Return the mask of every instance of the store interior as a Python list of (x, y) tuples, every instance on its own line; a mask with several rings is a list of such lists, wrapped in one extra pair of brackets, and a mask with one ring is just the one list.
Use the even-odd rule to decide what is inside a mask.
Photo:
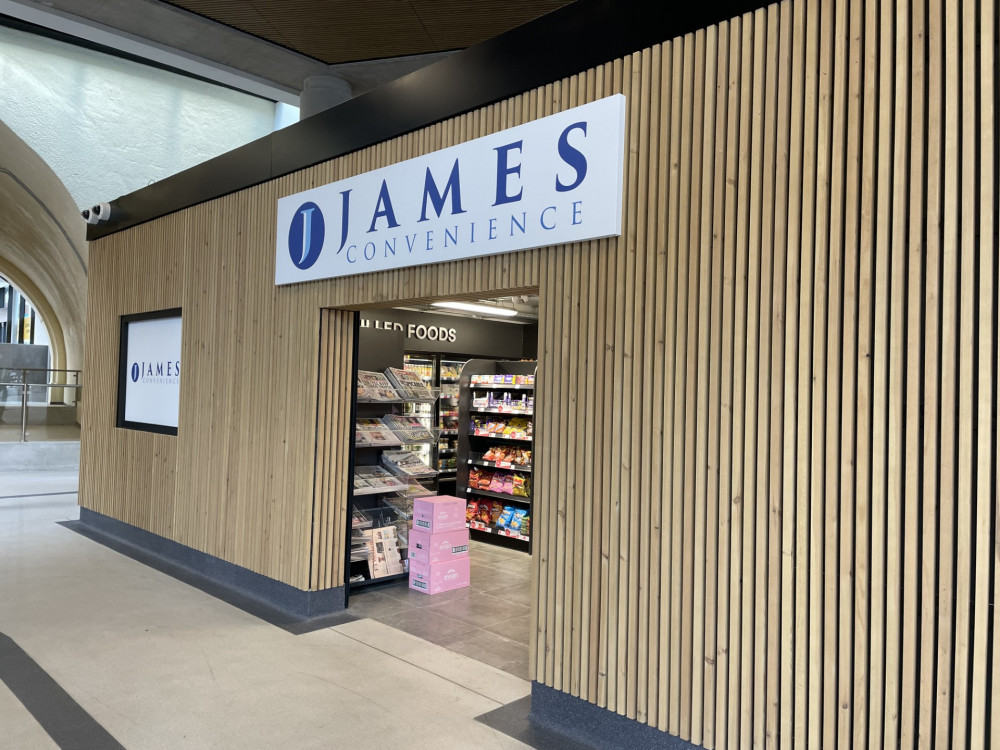
[[(533, 429), (538, 321), (538, 296), (519, 295), (488, 300), (432, 302), (424, 305), (363, 311), (359, 327), (349, 555), (348, 608), (352, 613), (371, 618), (527, 679), (533, 507), (532, 486)], [(443, 501), (456, 511), (448, 526), (422, 528), (421, 511)]]

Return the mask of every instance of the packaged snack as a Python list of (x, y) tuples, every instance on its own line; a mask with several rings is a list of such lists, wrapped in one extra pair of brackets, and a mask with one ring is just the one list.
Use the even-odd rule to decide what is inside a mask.
[(476, 518), (478, 511), (478, 502), (475, 500), (471, 500), (467, 503), (466, 516), (466, 521), (470, 522)]
[(520, 534), (524, 536), (530, 536), (531, 522), (530, 515), (526, 514), (521, 518), (520, 523)]
[(490, 485), (489, 490), (493, 492), (501, 493), (504, 492), (504, 479), (499, 472), (493, 475)]
[(490, 520), (492, 525), (496, 526), (504, 510), (504, 505), (498, 501), (494, 501), (491, 503), (490, 516)]
[(504, 494), (513, 495), (513, 479), (512, 475), (508, 474), (503, 479), (503, 489), (501, 490)]
[(528, 495), (525, 484), (525, 476), (518, 474), (514, 474), (512, 478), (512, 495), (517, 496), (525, 497)]
[(515, 509), (509, 506), (503, 507), (503, 509), (496, 523), (497, 528), (509, 528), (511, 522), (515, 513)]
[(528, 512), (526, 509), (515, 509), (513, 515), (507, 527), (512, 531), (519, 534), (524, 534), (523, 527), (524, 529), (524, 520), (527, 516)]
[(485, 524), (490, 524), (492, 519), (492, 504), (488, 501), (479, 501), (477, 511), (477, 520)]

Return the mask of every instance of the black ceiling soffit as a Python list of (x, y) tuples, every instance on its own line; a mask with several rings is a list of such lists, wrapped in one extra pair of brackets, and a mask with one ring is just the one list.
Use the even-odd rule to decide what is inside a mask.
[(159, 217), (241, 190), (413, 131), (576, 74), (656, 44), (769, 5), (766, 0), (728, 0), (670, 6), (654, 0), (579, 0), (536, 20), (283, 129), (113, 201), (110, 222), (88, 226), (87, 239), (91, 241)]

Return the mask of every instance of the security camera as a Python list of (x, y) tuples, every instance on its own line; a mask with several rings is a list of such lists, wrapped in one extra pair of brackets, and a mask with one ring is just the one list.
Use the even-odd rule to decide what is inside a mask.
[(84, 209), (81, 211), (81, 215), (88, 224), (95, 225), (98, 223), (98, 219), (93, 210), (89, 209)]
[(96, 217), (97, 222), (108, 221), (111, 216), (111, 207), (109, 203), (104, 202), (94, 205), (91, 209), (91, 215)]

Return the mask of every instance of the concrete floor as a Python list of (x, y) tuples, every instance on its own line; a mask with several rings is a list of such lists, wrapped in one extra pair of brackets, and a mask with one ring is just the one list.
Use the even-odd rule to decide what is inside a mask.
[[(77, 519), (75, 473), (0, 472), (0, 632), (17, 646), (0, 648), (0, 746), (23, 750), (58, 747), (50, 734), (61, 732), (25, 692), (15, 695), (19, 677), (11, 668), (13, 651), (22, 652), (79, 706), (79, 710), (126, 748), (355, 748), (359, 747), (454, 748), (525, 748), (523, 744), (473, 719), (530, 694), (530, 684), (516, 675), (513, 656), (505, 671), (462, 654), (464, 635), (508, 637), (521, 628), (523, 604), (511, 603), (511, 617), (477, 624), (462, 620), (464, 631), (429, 642), (386, 623), (418, 607), (446, 619), (462, 610), (457, 598), (424, 597), (399, 611), (295, 636), (58, 525), (57, 521)], [(505, 561), (487, 551), (478, 564), (483, 580), (493, 575), (497, 592), (520, 571), (504, 570)], [(355, 615), (384, 598), (405, 597), (405, 593), (371, 591), (367, 602), (355, 596)], [(467, 601), (482, 603), (489, 594), (472, 590)]]
[(528, 641), (529, 635), (531, 558), (524, 552), (473, 541), (470, 545), (471, 567), (471, 587), (432, 596), (410, 590), (406, 581), (399, 581), (381, 588), (362, 589), (351, 594), (349, 611), (381, 622), (501, 669), (524, 679), (528, 679)]
[[(80, 427), (76, 425), (40, 425), (36, 424), (27, 426), (25, 437), (28, 442), (75, 441), (80, 441)], [(21, 424), (0, 424), (0, 442), (21, 442)]]

